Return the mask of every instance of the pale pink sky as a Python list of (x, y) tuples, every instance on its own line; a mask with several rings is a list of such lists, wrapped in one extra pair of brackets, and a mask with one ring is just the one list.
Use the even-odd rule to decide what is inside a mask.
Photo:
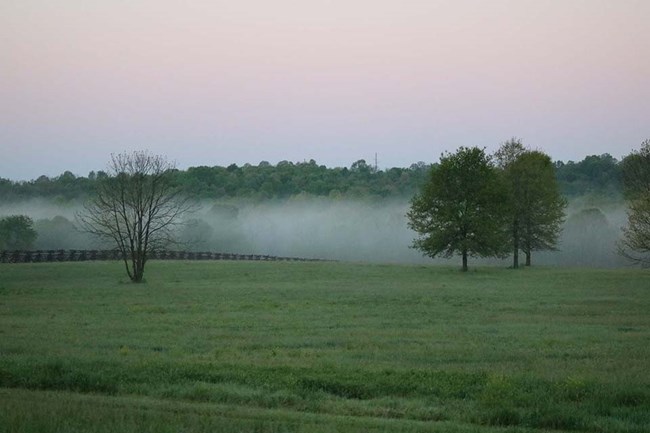
[(511, 136), (522, 137), (527, 145), (547, 151), (554, 159), (579, 160), (589, 154), (610, 153), (619, 159), (650, 136), (650, 0), (460, 0), (450, 1), (326, 0), (224, 1), (130, 0), (1, 0), (0, 17), (0, 178), (30, 179), (42, 174), (57, 175), (68, 169), (79, 175), (104, 168), (111, 152), (148, 149), (177, 161), (180, 167), (305, 160), (314, 159), (329, 166), (347, 166), (359, 159), (371, 160), (378, 152), (380, 167), (407, 166), (417, 161), (435, 162), (442, 151), (476, 145), (492, 150)]

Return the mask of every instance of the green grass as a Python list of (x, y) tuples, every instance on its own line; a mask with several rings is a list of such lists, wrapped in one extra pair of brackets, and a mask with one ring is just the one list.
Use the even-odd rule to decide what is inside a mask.
[(642, 433), (650, 430), (650, 274), (639, 270), (523, 269), (484, 268), (464, 274), (452, 268), (334, 263), (150, 262), (146, 274), (147, 284), (127, 284), (118, 262), (0, 265), (0, 431), (47, 432), (95, 431), (99, 432), (162, 431), (354, 432), (359, 431), (518, 432), (548, 430)]

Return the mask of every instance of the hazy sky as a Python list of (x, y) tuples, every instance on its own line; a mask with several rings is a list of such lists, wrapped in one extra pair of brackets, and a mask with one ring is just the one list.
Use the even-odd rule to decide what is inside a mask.
[(0, 178), (30, 179), (42, 174), (57, 175), (68, 169), (79, 176), (105, 167), (110, 153), (144, 148), (167, 156), (183, 168), (191, 166), (310, 160), (330, 166), (348, 166), (359, 158), (371, 161), (378, 152), (379, 168), (437, 161), (441, 151), (476, 145), (492, 150), (513, 135), (549, 153), (554, 159), (579, 160), (589, 154), (611, 153), (618, 159), (650, 136), (650, 0), (225, 0), (0, 0)]

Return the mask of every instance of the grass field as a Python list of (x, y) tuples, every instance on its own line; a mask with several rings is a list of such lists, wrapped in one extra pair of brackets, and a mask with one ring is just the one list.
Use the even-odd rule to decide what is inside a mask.
[(150, 262), (144, 285), (126, 283), (119, 262), (0, 265), (0, 431), (15, 432), (359, 432), (519, 432), (543, 430), (640, 433), (650, 431), (650, 273), (638, 270), (511, 269), (483, 268), (463, 274), (452, 268), (334, 263)]

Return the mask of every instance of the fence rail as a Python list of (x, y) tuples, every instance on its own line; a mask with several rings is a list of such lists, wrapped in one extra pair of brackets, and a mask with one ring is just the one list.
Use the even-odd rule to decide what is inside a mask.
[[(50, 262), (70, 262), (93, 261), (121, 260), (123, 255), (117, 250), (37, 250), (33, 251), (0, 251), (0, 263), (27, 263)], [(148, 260), (225, 260), (248, 261), (294, 261), (305, 262), (324, 261), (321, 259), (316, 259), (289, 257), (282, 257), (265, 255), (207, 252), (175, 251), (162, 250), (149, 252)]]

